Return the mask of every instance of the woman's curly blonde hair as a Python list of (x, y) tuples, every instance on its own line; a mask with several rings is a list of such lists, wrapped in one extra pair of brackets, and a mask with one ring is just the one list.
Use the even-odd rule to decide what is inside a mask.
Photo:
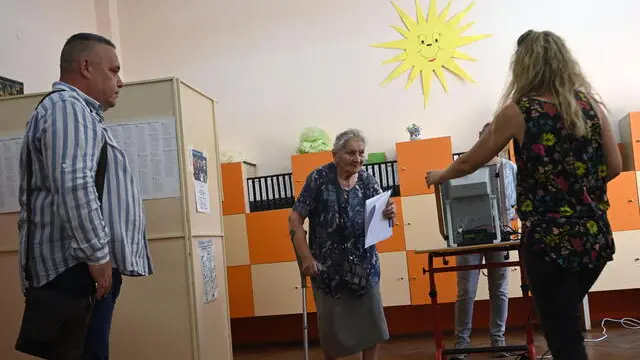
[(590, 128), (586, 124), (580, 107), (576, 100), (576, 90), (584, 92), (588, 98), (607, 108), (595, 92), (562, 38), (551, 31), (540, 31), (528, 30), (517, 39), (517, 48), (511, 59), (511, 77), (506, 87), (502, 100), (502, 107), (513, 101), (517, 101), (523, 97), (532, 97), (550, 94), (564, 120), (566, 127), (578, 136), (590, 136)]

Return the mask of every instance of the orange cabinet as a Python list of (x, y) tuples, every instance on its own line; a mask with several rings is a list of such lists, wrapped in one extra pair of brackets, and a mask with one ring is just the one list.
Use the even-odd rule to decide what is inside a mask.
[(434, 193), (434, 187), (426, 188), (425, 175), (428, 170), (438, 170), (446, 168), (452, 161), (452, 146), (450, 137), (435, 138), (396, 143), (398, 167), (398, 172), (401, 194), (403, 196), (408, 196)]
[[(428, 254), (416, 254), (415, 251), (407, 251), (407, 261), (410, 285), (411, 304), (415, 305), (430, 304), (431, 302), (429, 295), (430, 290), (428, 274), (423, 274), (423, 269), (428, 267)], [(438, 299), (438, 303), (446, 303), (455, 302), (457, 295), (457, 276), (455, 272), (442, 273), (437, 274), (435, 279)], [(443, 258), (436, 258), (434, 261), (434, 267), (444, 267)], [(448, 262), (448, 266), (455, 266), (455, 257), (447, 257)]]
[(625, 115), (619, 122), (620, 135), (625, 153), (623, 155), (625, 168), (623, 169), (629, 171), (632, 170), (640, 170), (640, 112), (632, 112)]
[(611, 206), (608, 212), (608, 217), (613, 231), (620, 231), (640, 229), (640, 210), (638, 206), (638, 185), (636, 181), (636, 171), (627, 171), (622, 173), (608, 184), (607, 189), (608, 196)]
[(406, 247), (405, 242), (404, 228), (404, 224), (402, 208), (402, 204), (400, 198), (391, 198), (394, 202), (396, 209), (396, 219), (394, 220), (392, 237), (377, 244), (376, 245), (378, 252), (382, 253), (400, 251), (404, 251)]
[(229, 302), (230, 314), (231, 318), (237, 318), (250, 317), (254, 316), (254, 301), (251, 268), (248, 264), (243, 266), (231, 266), (227, 267), (227, 278)]
[(292, 172), (292, 176), (294, 192), (294, 196), (297, 196), (300, 192), (305, 182), (308, 175), (316, 168), (331, 162), (333, 161), (332, 152), (319, 152), (317, 153), (303, 154), (293, 155), (291, 158)]
[(290, 213), (291, 209), (281, 209), (283, 210), (264, 211), (246, 214), (247, 234), (249, 249), (249, 255), (251, 264), (263, 264), (292, 261), (296, 261), (295, 254), (288, 230), (288, 217)]
[(225, 163), (221, 165), (223, 199), (222, 204), (223, 215), (243, 214), (249, 212), (247, 195), (246, 190), (246, 181), (247, 177), (255, 176), (255, 165), (243, 162), (235, 162), (233, 163)]

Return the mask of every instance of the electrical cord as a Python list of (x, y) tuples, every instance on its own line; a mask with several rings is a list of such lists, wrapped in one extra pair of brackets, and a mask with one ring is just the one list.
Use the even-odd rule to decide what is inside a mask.
[(637, 330), (640, 329), (640, 320), (632, 318), (613, 319), (609, 318), (604, 318), (601, 323), (602, 330), (602, 336), (598, 338), (594, 339), (585, 339), (585, 342), (590, 343), (598, 342), (603, 340), (608, 337), (607, 330), (605, 326), (605, 322), (611, 322), (618, 323), (624, 328), (629, 329), (633, 329)]
[[(608, 337), (607, 330), (604, 323), (608, 322), (619, 323), (623, 328), (628, 329), (636, 330), (640, 329), (640, 320), (632, 318), (613, 319), (609, 318), (604, 318), (601, 323), (602, 330), (602, 336), (598, 338), (592, 339), (584, 339), (585, 343), (594, 343), (602, 341)], [(542, 355), (536, 358), (541, 360), (545, 359), (553, 359), (552, 355), (550, 355), (550, 350), (546, 350)], [(526, 353), (516, 355), (515, 360), (527, 360), (529, 359)]]

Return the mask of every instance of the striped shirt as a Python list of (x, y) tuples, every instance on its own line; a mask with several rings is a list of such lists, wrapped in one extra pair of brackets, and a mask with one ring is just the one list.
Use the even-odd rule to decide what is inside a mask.
[[(67, 269), (80, 262), (96, 265), (110, 261), (122, 274), (132, 276), (145, 276), (153, 273), (146, 234), (142, 202), (124, 151), (117, 145), (105, 124), (101, 105), (79, 90), (63, 82), (53, 83), (53, 90), (62, 90), (47, 97), (33, 113), (28, 123), (21, 149), (19, 199), (21, 209), (19, 218), (21, 273), (23, 289), (27, 287), (23, 267), (27, 260), (26, 241), (30, 241), (29, 266), (32, 280), (30, 285), (38, 287), (48, 282)], [(107, 142), (107, 164), (101, 209), (95, 184), (95, 177), (100, 151), (105, 141)], [(26, 239), (26, 197), (27, 183), (25, 167), (29, 166), (26, 150), (29, 146), (32, 165), (30, 239)]]

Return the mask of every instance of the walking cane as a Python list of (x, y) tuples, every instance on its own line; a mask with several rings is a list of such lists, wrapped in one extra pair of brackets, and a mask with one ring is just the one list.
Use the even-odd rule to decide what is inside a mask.
[(303, 273), (302, 268), (302, 264), (301, 260), (296, 251), (294, 245), (294, 250), (296, 253), (296, 258), (299, 268), (300, 273), (301, 285), (303, 317), (303, 336), (304, 356), (304, 360), (309, 360), (309, 351), (308, 334), (307, 301), (306, 292), (307, 294), (307, 284), (306, 277)]
[(301, 273), (301, 281), (302, 297), (303, 319), (303, 332), (304, 360), (309, 360), (309, 353), (308, 334), (307, 301), (306, 295), (307, 291), (307, 284), (306, 277)]

